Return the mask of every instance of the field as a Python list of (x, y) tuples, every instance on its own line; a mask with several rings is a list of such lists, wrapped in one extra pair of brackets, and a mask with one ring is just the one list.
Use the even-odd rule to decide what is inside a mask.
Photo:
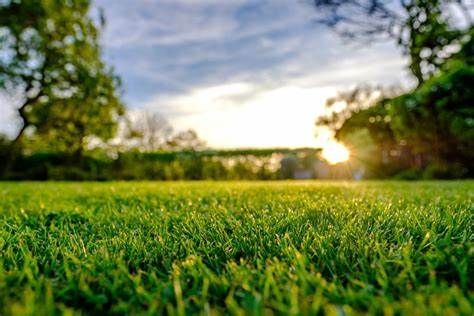
[(0, 183), (0, 314), (104, 313), (125, 314), (150, 313), (185, 314), (192, 313), (215, 314), (328, 314), (347, 315), (363, 313), (426, 315), (474, 315), (474, 265), (474, 181), (461, 182), (368, 182), (356, 183), (334, 182), (206, 182), (160, 183), (147, 182), (109, 183)]

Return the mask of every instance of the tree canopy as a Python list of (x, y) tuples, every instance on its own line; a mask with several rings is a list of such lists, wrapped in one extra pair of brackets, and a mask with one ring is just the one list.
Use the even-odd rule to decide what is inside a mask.
[(117, 117), (124, 109), (119, 97), (120, 85), (119, 79), (103, 61), (99, 39), (100, 31), (90, 14), (91, 4), (89, 0), (68, 1), (64, 0), (26, 0), (21, 2), (9, 1), (0, 3), (0, 87), (4, 93), (15, 94), (21, 102), (17, 112), (23, 121), (14, 143), (29, 141), (41, 141), (43, 147), (50, 147), (57, 151), (81, 154), (88, 137), (109, 138), (114, 135)]
[[(365, 155), (366, 163), (388, 176), (404, 170), (416, 170), (424, 173), (426, 177), (455, 177), (472, 176), (474, 170), (472, 150), (474, 146), (474, 119), (472, 87), (474, 83), (474, 33), (469, 9), (464, 1), (433, 0), (387, 1), (354, 0), (344, 1), (316, 1), (315, 5), (326, 10), (326, 17), (322, 22), (334, 28), (344, 36), (352, 38), (390, 36), (395, 38), (409, 58), (409, 68), (419, 84), (413, 90), (403, 93), (397, 90), (372, 87), (364, 87), (343, 93), (327, 103), (328, 114), (317, 121), (317, 125), (332, 129), (339, 140), (353, 141), (353, 135), (364, 135), (370, 139), (369, 143), (375, 144), (378, 154)], [(334, 106), (341, 101), (345, 107)], [(453, 6), (458, 7), (457, 14), (453, 10)]]
[(467, 40), (464, 36), (466, 30), (472, 25), (471, 9), (466, 0), (314, 0), (318, 14), (318, 21), (330, 27), (345, 38), (360, 40), (385, 39), (389, 38), (395, 40), (409, 58), (409, 69), (420, 84), (431, 77), (456, 51), (457, 47)]

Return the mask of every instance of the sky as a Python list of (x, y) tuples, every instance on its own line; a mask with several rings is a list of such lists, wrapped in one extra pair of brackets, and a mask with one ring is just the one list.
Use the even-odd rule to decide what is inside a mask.
[[(316, 12), (307, 0), (95, 0), (95, 8), (103, 7), (107, 21), (102, 40), (105, 60), (113, 66), (123, 82), (124, 100), (128, 108), (157, 112), (164, 116), (176, 130), (194, 129), (211, 147), (220, 148), (243, 147), (314, 147), (321, 141), (315, 135), (314, 121), (324, 110), (325, 100), (340, 91), (363, 83), (402, 84), (407, 80), (406, 61), (393, 43), (346, 43), (331, 31), (315, 22)], [(0, 117), (0, 130), (12, 130), (12, 111), (5, 108), (6, 100), (0, 96), (0, 108), (6, 113)]]

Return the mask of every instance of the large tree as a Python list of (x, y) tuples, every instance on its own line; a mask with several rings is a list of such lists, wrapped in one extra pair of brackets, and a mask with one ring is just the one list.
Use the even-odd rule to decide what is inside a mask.
[(102, 54), (99, 42), (99, 29), (90, 13), (91, 4), (89, 0), (23, 0), (21, 1), (4, 1), (0, 3), (0, 87), (3, 93), (15, 93), (21, 101), (18, 110), (22, 123), (14, 142), (18, 146), (25, 138), (38, 140), (56, 150), (81, 155), (88, 137), (109, 138), (115, 133), (116, 117), (122, 113), (123, 107), (119, 97), (119, 81), (112, 71), (102, 60)]
[[(468, 7), (465, 1), (435, 0), (400, 0), (396, 1), (358, 0), (339, 1), (335, 0), (316, 0), (315, 4), (325, 13), (320, 21), (334, 28), (344, 36), (355, 39), (381, 37), (391, 37), (396, 39), (409, 57), (411, 72), (418, 81), (418, 87), (397, 97), (393, 93), (388, 97), (382, 97), (374, 102), (367, 102), (374, 93), (372, 89), (357, 89), (341, 95), (334, 100), (344, 102), (346, 106), (341, 110), (334, 106), (334, 101), (328, 103), (328, 115), (319, 119), (317, 124), (333, 130), (337, 138), (348, 141), (354, 134), (366, 131), (372, 142), (377, 146), (379, 155), (372, 155), (368, 158), (377, 161), (378, 168), (390, 173), (399, 169), (410, 168), (420, 171), (424, 170), (426, 176), (471, 176), (474, 169), (472, 151), (472, 132), (474, 125), (474, 113), (471, 108), (474, 100), (471, 90), (474, 78), (473, 66), (474, 46), (474, 31), (470, 14), (473, 8)], [(391, 165), (395, 168), (387, 168), (387, 164)]]

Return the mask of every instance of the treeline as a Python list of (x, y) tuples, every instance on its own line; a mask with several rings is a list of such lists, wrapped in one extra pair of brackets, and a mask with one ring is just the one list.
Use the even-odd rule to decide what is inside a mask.
[(36, 153), (18, 156), (8, 170), (4, 170), (1, 178), (5, 180), (97, 180), (101, 181), (112, 180), (271, 180), (284, 179), (343, 178), (352, 177), (351, 173), (343, 166), (331, 166), (318, 158), (319, 150), (304, 148), (293, 150), (288, 149), (242, 150), (224, 150), (220, 151), (210, 150), (195, 151), (191, 150), (177, 151), (166, 151), (146, 153), (137, 151), (129, 151), (121, 153), (114, 157), (107, 156), (105, 152), (90, 152), (79, 159), (75, 156), (56, 153)]

